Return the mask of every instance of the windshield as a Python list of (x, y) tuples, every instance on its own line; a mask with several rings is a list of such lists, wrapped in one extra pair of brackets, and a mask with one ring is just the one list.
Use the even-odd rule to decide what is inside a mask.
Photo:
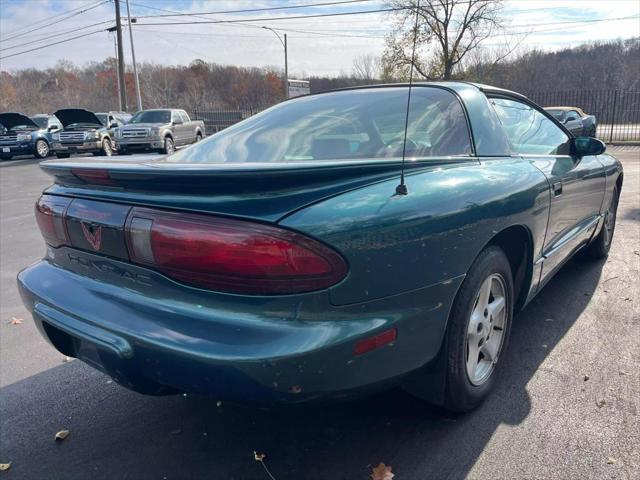
[(562, 120), (564, 118), (565, 112), (566, 111), (560, 110), (548, 110), (546, 111), (552, 115), (552, 116), (558, 120)]
[[(283, 162), (317, 160), (393, 158), (402, 157), (408, 87), (389, 87), (384, 88), (347, 90), (311, 96), (284, 102), (222, 131), (168, 158), (168, 162), (212, 162)], [(414, 157), (471, 155), (471, 143), (465, 115), (458, 99), (450, 92), (440, 88), (419, 86), (413, 88), (412, 93), (405, 155)]]
[(23, 124), (21, 125), (15, 125), (8, 129), (9, 131), (14, 130), (36, 130), (36, 128), (32, 125)]
[(96, 113), (96, 117), (99, 119), (102, 124), (102, 125), (107, 126), (107, 114), (101, 113)]
[(135, 114), (128, 123), (170, 123), (171, 119), (171, 112), (167, 110), (153, 110), (151, 111), (142, 111)]
[(47, 127), (48, 119), (47, 117), (30, 117), (32, 121), (38, 125), (41, 129), (45, 129)]

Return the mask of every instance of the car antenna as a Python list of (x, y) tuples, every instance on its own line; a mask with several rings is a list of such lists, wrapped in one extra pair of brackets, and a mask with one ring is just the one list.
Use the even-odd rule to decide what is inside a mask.
[(405, 178), (404, 169), (405, 165), (406, 145), (409, 115), (410, 104), (415, 57), (415, 53), (417, 38), (419, 13), (420, 5), (420, 0), (417, 0), (416, 7), (414, 34), (412, 49), (409, 84), (407, 100), (403, 145), (401, 171), (400, 183), (396, 188), (396, 195), (408, 195), (408, 190), (405, 183)]

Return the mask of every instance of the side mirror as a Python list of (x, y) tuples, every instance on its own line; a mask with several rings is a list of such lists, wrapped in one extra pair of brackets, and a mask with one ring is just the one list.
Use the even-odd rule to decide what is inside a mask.
[(58, 130), (58, 127), (54, 125), (50, 126), (49, 126), (47, 130), (50, 132), (52, 132)]
[(594, 155), (599, 155), (605, 152), (606, 148), (606, 144), (597, 138), (580, 136), (582, 137), (577, 137), (572, 140), (572, 151), (573, 155), (580, 158), (585, 156)]
[(117, 128), (119, 126), (116, 122), (112, 122), (109, 126), (109, 128)]

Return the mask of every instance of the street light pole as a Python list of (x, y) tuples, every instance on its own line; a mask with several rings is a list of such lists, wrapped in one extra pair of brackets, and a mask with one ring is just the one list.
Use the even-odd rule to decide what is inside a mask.
[(131, 48), (135, 81), (136, 92), (137, 100), (137, 105), (138, 111), (142, 111), (142, 105), (140, 88), (139, 79), (135, 54), (133, 38), (132, 29), (132, 24), (130, 12), (129, 0), (126, 0), (127, 11), (129, 31)]
[(285, 32), (284, 37), (284, 41), (276, 31), (271, 28), (266, 26), (262, 26), (262, 28), (271, 31), (278, 39), (282, 45), (284, 49), (284, 91), (285, 99), (289, 99), (288, 70), (288, 61), (287, 40), (287, 36)]

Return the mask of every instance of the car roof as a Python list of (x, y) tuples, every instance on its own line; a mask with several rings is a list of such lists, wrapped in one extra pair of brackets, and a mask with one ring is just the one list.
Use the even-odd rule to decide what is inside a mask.
[[(502, 94), (527, 99), (527, 97), (523, 94), (506, 89), (489, 85), (478, 83), (459, 80), (452, 80), (450, 81), (422, 81), (412, 82), (411, 85), (416, 86), (435, 86), (455, 89), (457, 87), (472, 86), (485, 93), (496, 94)], [(326, 93), (336, 91), (340, 91), (356, 89), (395, 87), (407, 87), (411, 84), (407, 82), (402, 82), (400, 83), (374, 84), (348, 87), (327, 90), (317, 93)]]

